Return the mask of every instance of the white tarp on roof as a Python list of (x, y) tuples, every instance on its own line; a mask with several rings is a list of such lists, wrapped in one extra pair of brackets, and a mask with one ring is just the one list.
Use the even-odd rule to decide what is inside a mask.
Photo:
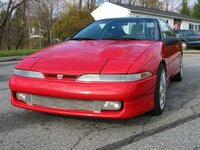
[(110, 18), (127, 17), (128, 17), (131, 12), (129, 9), (125, 8), (122, 7), (114, 4), (112, 3), (106, 2), (104, 3), (92, 12), (91, 14), (95, 20), (105, 19)]

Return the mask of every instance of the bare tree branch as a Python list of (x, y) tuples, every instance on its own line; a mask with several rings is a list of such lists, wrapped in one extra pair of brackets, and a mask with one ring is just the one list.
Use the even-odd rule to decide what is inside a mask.
[(8, 27), (12, 26), (10, 25), (11, 21), (10, 20), (12, 16), (13, 11), (23, 4), (23, 1), (13, 0), (9, 0), (6, 6), (4, 7), (7, 7), (5, 10), (4, 16), (2, 17), (2, 21), (0, 25), (0, 51), (2, 48), (2, 41), (5, 29), (7, 24), (8, 24)]

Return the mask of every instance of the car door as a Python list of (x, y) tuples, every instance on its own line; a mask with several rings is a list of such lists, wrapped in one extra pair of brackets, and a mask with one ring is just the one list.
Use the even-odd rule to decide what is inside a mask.
[(189, 47), (190, 45), (191, 47), (191, 44), (197, 41), (198, 41), (198, 37), (196, 36), (195, 35), (193, 31), (191, 30), (182, 30), (180, 34), (180, 37), (186, 41)]
[[(180, 58), (181, 53), (180, 48), (181, 50), (181, 45), (179, 40), (177, 40), (177, 42), (166, 45), (163, 51), (164, 56), (166, 61), (167, 68), (167, 72), (168, 78), (172, 77), (179, 70)], [(160, 20), (160, 23), (161, 35), (164, 43), (166, 40), (167, 39), (171, 39), (169, 38), (175, 39), (176, 37), (175, 33), (172, 30), (166, 22), (162, 20)]]

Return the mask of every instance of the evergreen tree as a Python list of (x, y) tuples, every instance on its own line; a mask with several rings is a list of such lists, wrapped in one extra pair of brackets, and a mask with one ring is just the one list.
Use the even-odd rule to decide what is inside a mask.
[(190, 9), (188, 5), (188, 0), (182, 0), (182, 6), (180, 10), (180, 13), (186, 15), (188, 15), (189, 17), (190, 13)]
[(193, 9), (192, 16), (198, 19), (200, 19), (200, 0), (197, 0), (197, 3), (194, 4)]
[(67, 37), (73, 36), (74, 34), (85, 26), (92, 22), (93, 20), (90, 14), (90, 12), (84, 10), (84, 7), (83, 10), (79, 11), (74, 7), (71, 7), (68, 13), (67, 14), (63, 14), (63, 16), (58, 19), (54, 25), (53, 31), (53, 35), (55, 38), (59, 38), (59, 39), (63, 40)]

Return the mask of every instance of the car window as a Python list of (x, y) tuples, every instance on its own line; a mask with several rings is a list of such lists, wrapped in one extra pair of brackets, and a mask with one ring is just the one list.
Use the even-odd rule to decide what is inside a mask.
[(194, 31), (194, 35), (196, 36), (200, 36), (200, 32), (198, 31)]
[(194, 35), (193, 31), (191, 30), (183, 30), (180, 32), (180, 36), (190, 36)]
[(175, 37), (175, 35), (170, 27), (162, 20), (160, 20), (160, 25), (163, 38), (170, 37)]
[(103, 30), (105, 26), (105, 23), (99, 23), (101, 24), (96, 24), (92, 26), (88, 26), (88, 29), (86, 30), (82, 30), (82, 34), (84, 37), (88, 37), (92, 39), (96, 39), (101, 33)]
[(156, 19), (137, 18), (133, 18), (131, 19), (112, 19), (102, 20), (96, 21), (88, 26), (82, 30), (71, 39), (73, 40), (82, 39), (109, 40), (156, 40), (160, 40), (160, 37), (158, 28), (158, 24)]

